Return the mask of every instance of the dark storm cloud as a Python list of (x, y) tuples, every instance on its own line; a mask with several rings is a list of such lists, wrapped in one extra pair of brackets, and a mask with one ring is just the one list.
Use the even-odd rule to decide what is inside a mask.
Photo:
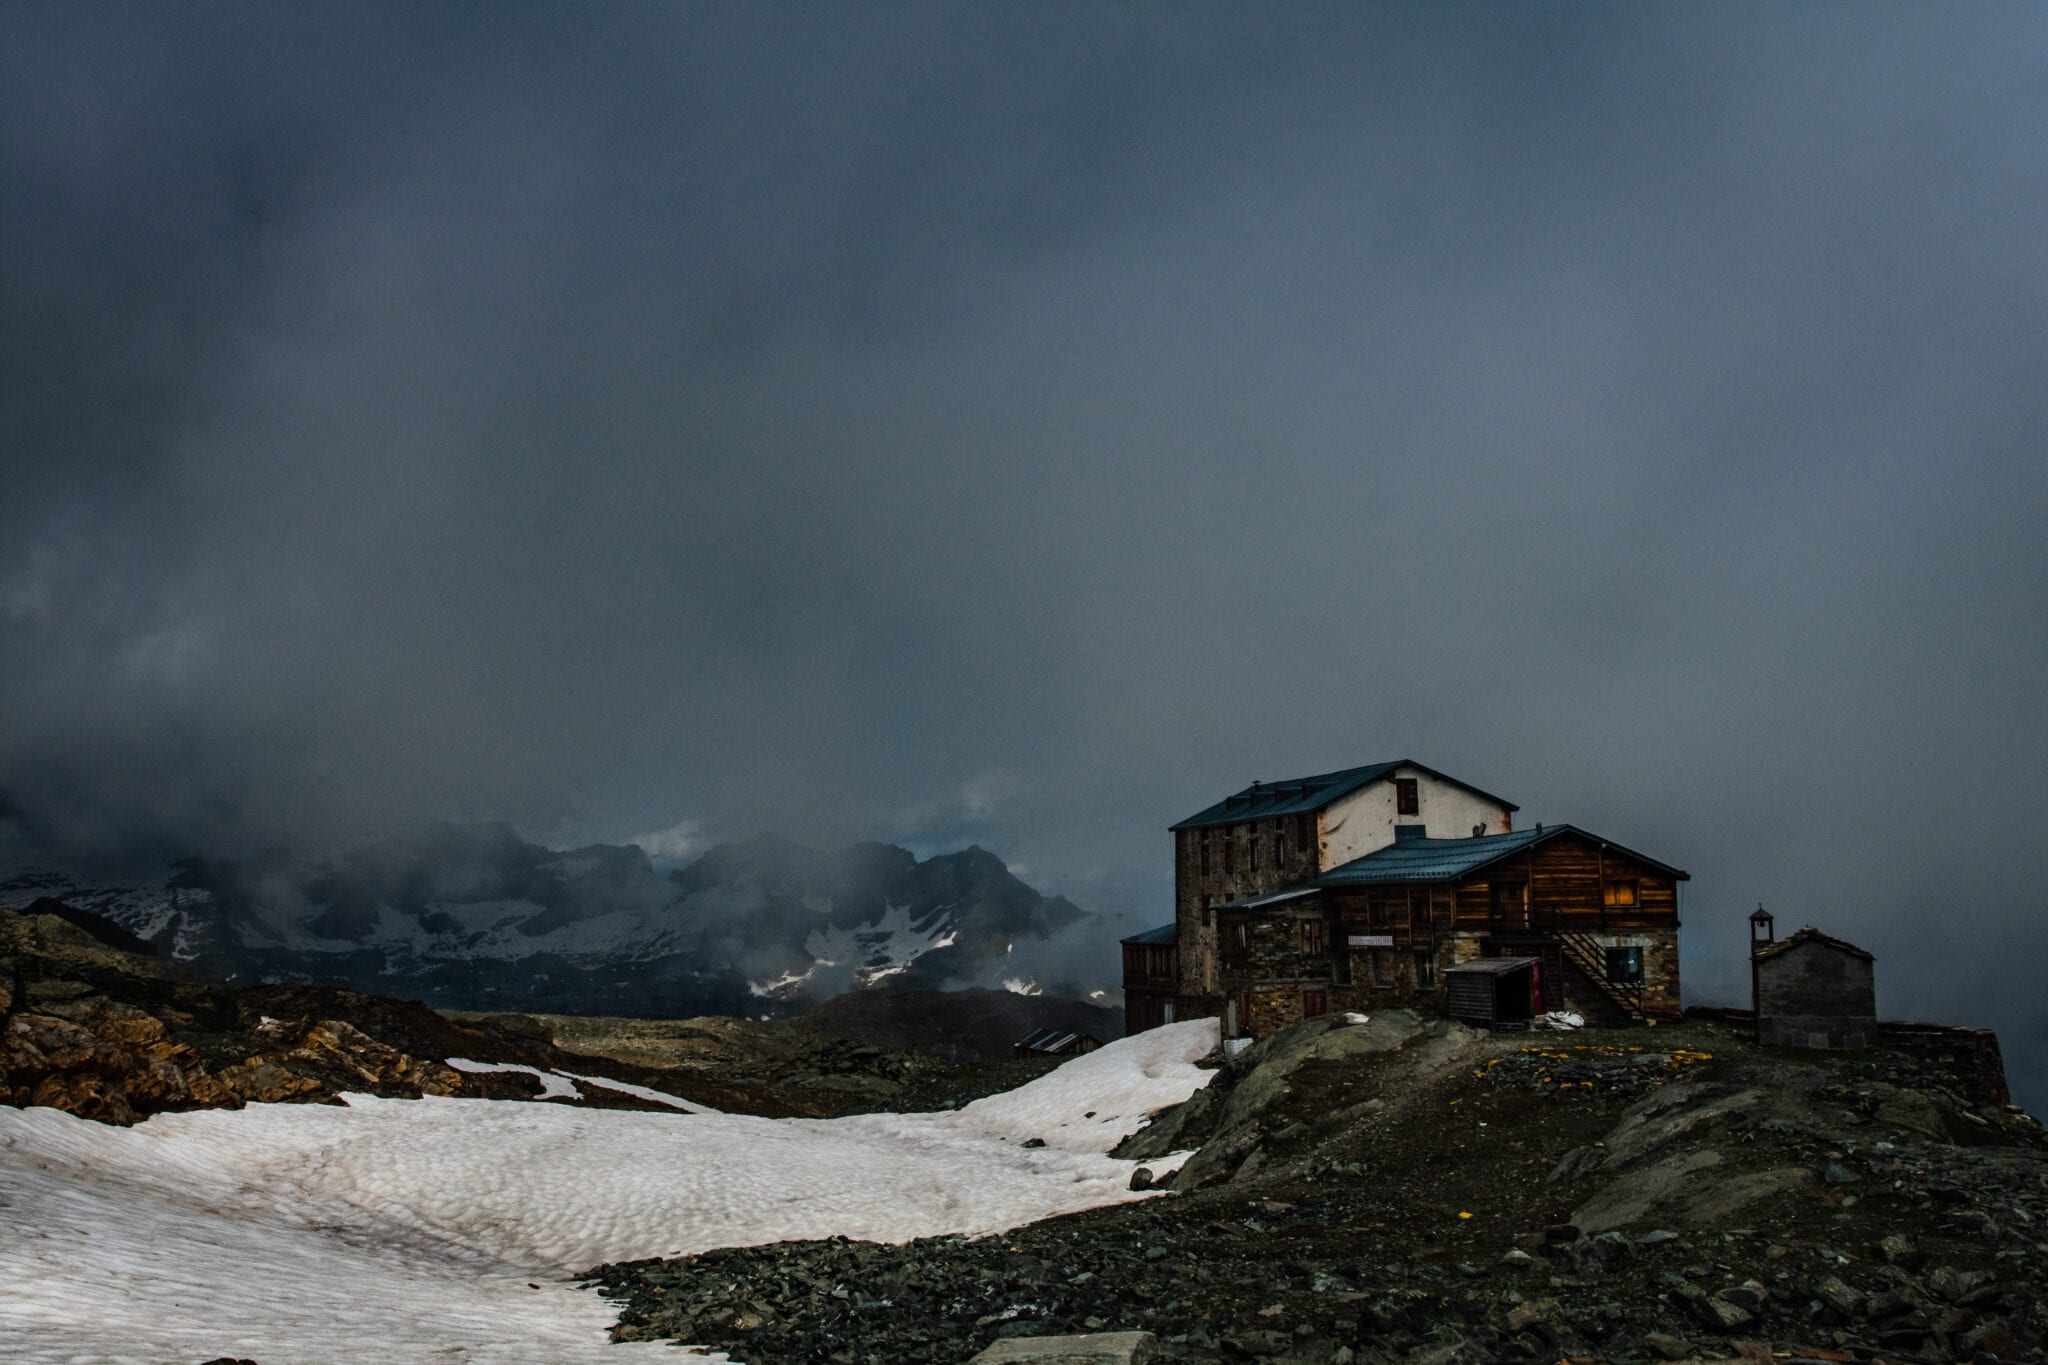
[(1741, 919), (1758, 899), (1877, 950), (1885, 1009), (1996, 1022), (2011, 1052), (2040, 1057), (2048, 1022), (2014, 950), (2045, 946), (2038, 774), (2047, 766), (2048, 374), (2048, 22), (2034, 9), (1631, 7), (154, 8), (9, 7), (0, 52), (3, 496), (0, 500), (0, 787), (24, 818), (100, 852), (332, 839), (432, 816), (491, 815), (580, 838), (669, 828), (989, 841), (1041, 885), (1135, 920), (1164, 917), (1165, 824), (1246, 781), (1406, 754), (1689, 867), (1688, 981), (1707, 998), (1738, 991)]

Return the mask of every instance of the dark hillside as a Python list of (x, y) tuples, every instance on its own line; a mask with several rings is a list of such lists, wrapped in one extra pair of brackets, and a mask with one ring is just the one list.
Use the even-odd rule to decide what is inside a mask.
[[(542, 1033), (489, 1020), (454, 1021), (418, 1003), (330, 987), (285, 984), (238, 988), (203, 979), (152, 955), (110, 946), (104, 926), (79, 926), (80, 913), (0, 911), (0, 1104), (48, 1107), (122, 1126), (162, 1111), (240, 1107), (252, 1101), (334, 1103), (343, 1091), (416, 1099), (424, 1094), (534, 1099), (543, 1086), (525, 1073), (465, 1073), (446, 1065), (449, 1058), (609, 1076), (722, 1108), (769, 1113), (821, 1113), (827, 1110), (769, 1091), (734, 1088), (715, 1079), (581, 1056), (558, 1048)], [(600, 1107), (663, 1107), (593, 1085), (579, 1102)]]
[(1010, 1058), (1013, 1044), (1033, 1030), (1051, 1028), (1090, 1034), (1101, 1043), (1123, 1037), (1123, 1010), (1041, 995), (1027, 996), (1004, 990), (975, 989), (950, 991), (878, 989), (835, 997), (788, 1021), (786, 1027), (894, 1049), (921, 1052), (948, 1060), (1000, 1060)]

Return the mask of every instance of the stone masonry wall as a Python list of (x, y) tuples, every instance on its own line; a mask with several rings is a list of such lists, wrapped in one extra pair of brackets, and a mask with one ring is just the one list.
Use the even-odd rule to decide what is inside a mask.
[(1898, 1021), (1881, 1021), (1877, 1026), (1879, 1046), (1936, 1063), (1965, 1084), (1971, 1099), (1979, 1103), (2009, 1104), (2010, 1098), (1997, 1035), (1990, 1029)]

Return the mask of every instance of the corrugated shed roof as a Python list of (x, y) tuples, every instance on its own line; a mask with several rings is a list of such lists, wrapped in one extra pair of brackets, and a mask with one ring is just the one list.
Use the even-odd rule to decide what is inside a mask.
[(1129, 945), (1156, 945), (1177, 943), (1177, 924), (1170, 923), (1165, 925), (1123, 938), (1119, 942)]
[(1456, 880), (1541, 842), (1570, 833), (1611, 848), (1624, 855), (1686, 881), (1690, 874), (1570, 825), (1555, 825), (1503, 834), (1451, 839), (1424, 838), (1401, 840), (1325, 872), (1318, 880), (1318, 885), (1331, 886)]
[(1485, 958), (1475, 959), (1449, 968), (1447, 974), (1467, 973), (1472, 974), (1498, 975), (1525, 968), (1539, 962), (1538, 957), (1517, 957)]
[(1771, 957), (1798, 946), (1817, 943), (1826, 945), (1874, 962), (1874, 955), (1849, 942), (1826, 934), (1811, 926), (1806, 926), (1788, 937), (1755, 950), (1753, 956), (1759, 959)]
[(1081, 1035), (1074, 1032), (1055, 1028), (1046, 1028), (1032, 1031), (1016, 1045), (1030, 1050), (1046, 1052), (1057, 1052), (1078, 1041)]
[(1406, 759), (1275, 782), (1259, 782), (1170, 827), (1175, 830), (1224, 825), (1260, 818), (1317, 811), (1362, 788), (1392, 775), (1396, 770), (1407, 766), (1497, 803), (1510, 812), (1520, 808), (1510, 802), (1440, 772)]
[(1318, 886), (1310, 885), (1233, 900), (1216, 907), (1221, 910), (1257, 908), (1316, 894), (1322, 889)]

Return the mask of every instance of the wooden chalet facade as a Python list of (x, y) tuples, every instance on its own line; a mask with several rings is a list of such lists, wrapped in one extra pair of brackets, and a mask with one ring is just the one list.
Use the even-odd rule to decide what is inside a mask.
[[(1569, 825), (1512, 830), (1513, 805), (1431, 770), (1404, 761), (1251, 788), (1176, 826), (1176, 924), (1124, 941), (1128, 1030), (1135, 1032), (1177, 1018), (1221, 1015), (1226, 1036), (1263, 1036), (1308, 1016), (1397, 1004), (1451, 1010), (1450, 974), (1475, 959), (1525, 959), (1485, 986), (1504, 1011), (1474, 1022), (1494, 1022), (1562, 1008), (1600, 1019), (1675, 1014), (1679, 1008), (1678, 885), (1687, 873)], [(1171, 961), (1133, 956), (1133, 948), (1157, 948), (1170, 930), (1175, 950)], [(1166, 999), (1157, 973), (1171, 968), (1178, 990)]]
[(1172, 1022), (1177, 1018), (1178, 974), (1178, 945), (1175, 925), (1169, 925), (1122, 939), (1124, 1004), (1127, 1035)]

